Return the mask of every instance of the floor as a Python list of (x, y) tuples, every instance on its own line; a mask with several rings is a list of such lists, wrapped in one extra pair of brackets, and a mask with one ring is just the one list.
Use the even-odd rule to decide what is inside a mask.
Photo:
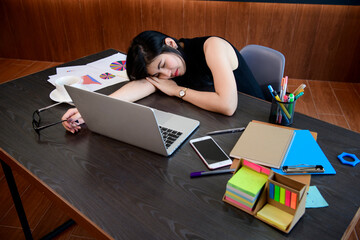
[[(296, 102), (296, 111), (310, 116), (360, 133), (360, 83), (348, 83), (289, 79), (288, 89), (290, 92), (296, 89), (302, 83), (306, 83), (305, 94)], [(38, 239), (48, 232), (52, 230), (57, 226), (69, 219), (64, 213), (32, 185), (15, 172), (14, 174), (29, 222), (32, 231), (35, 239)], [(24, 239), (21, 227), (14, 208), (2, 169), (0, 167), (0, 239)], [(0, 58), (0, 83), (8, 81), (61, 64), (62, 63), (31, 61), (27, 60), (9, 59)], [(54, 239), (61, 240), (78, 240), (93, 239), (91, 235), (79, 226), (76, 224)]]

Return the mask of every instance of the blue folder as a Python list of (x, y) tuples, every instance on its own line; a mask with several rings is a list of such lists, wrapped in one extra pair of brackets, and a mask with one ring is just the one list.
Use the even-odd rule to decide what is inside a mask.
[[(325, 155), (316, 141), (313, 137), (309, 130), (294, 130), (294, 137), (282, 164), (281, 168), (279, 169), (272, 168), (273, 171), (284, 175), (293, 175), (297, 173), (291, 173), (289, 174), (282, 172), (282, 166), (292, 166), (301, 164), (314, 165), (321, 165), (325, 168), (323, 173), (306, 173), (309, 174), (336, 174), (336, 172)], [(299, 174), (305, 174), (303, 173), (298, 173)]]

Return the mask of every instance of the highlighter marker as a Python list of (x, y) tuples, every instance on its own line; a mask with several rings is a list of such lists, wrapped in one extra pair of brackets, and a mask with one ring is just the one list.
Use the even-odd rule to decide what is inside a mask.
[(301, 84), (293, 93), (296, 97), (297, 94), (300, 94), (298, 93), (306, 87), (306, 85), (305, 84)]
[(284, 106), (281, 102), (281, 101), (276, 91), (274, 89), (273, 93), (275, 97), (275, 98), (278, 102), (279, 105), (285, 114), (288, 119), (291, 119), (291, 116), (290, 115)]
[(305, 92), (302, 92), (300, 93), (295, 96), (295, 100), (302, 96), (304, 93)]
[(295, 99), (295, 98), (294, 94), (291, 93), (290, 95), (289, 93), (289, 97), (288, 102), (293, 104), (289, 104), (289, 114), (292, 115), (293, 113), (293, 107), (294, 103), (293, 103)]
[(274, 97), (275, 98), (274, 94), (273, 93), (274, 90), (273, 89), (271, 85), (268, 85), (268, 88), (273, 98)]

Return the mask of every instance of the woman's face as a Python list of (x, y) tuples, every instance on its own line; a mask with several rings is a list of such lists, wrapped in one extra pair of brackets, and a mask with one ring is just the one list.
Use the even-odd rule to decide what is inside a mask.
[(149, 75), (152, 76), (163, 79), (171, 79), (185, 74), (186, 68), (185, 63), (184, 63), (182, 58), (176, 54), (172, 53), (163, 53), (158, 56), (151, 62), (147, 68)]

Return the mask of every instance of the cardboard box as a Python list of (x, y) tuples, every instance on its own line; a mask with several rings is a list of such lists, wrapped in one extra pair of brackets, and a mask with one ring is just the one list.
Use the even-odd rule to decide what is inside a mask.
[[(290, 178), (286, 176), (275, 173), (268, 168), (262, 167), (264, 166), (256, 165), (263, 169), (268, 169), (269, 173), (269, 177), (252, 210), (251, 211), (233, 203), (227, 199), (224, 194), (223, 201), (242, 210), (247, 213), (272, 226), (286, 233), (289, 233), (305, 212), (306, 196), (306, 184), (297, 181)], [(280, 190), (285, 191), (285, 200), (283, 195), (282, 199), (276, 199), (270, 195), (271, 188), (270, 190), (271, 185), (278, 186)], [(293, 193), (296, 198), (296, 207), (292, 208), (288, 201), (292, 201), (286, 198), (286, 193)], [(272, 222), (272, 219), (264, 217), (263, 213), (269, 209), (271, 213), (271, 211), (277, 211), (283, 214), (274, 214), (274, 218), (276, 221)], [(235, 159), (233, 164), (237, 164), (236, 170), (235, 174), (242, 166), (243, 168), (245, 160), (241, 159), (239, 160)], [(283, 216), (281, 215), (284, 214), (284, 218), (287, 222), (283, 224), (278, 224), (279, 216)], [(279, 220), (283, 220), (282, 218)]]

